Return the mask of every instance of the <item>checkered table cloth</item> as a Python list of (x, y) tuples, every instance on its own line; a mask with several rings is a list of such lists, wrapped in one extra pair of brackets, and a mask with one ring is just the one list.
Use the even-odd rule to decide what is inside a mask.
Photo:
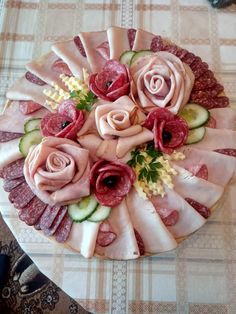
[[(51, 242), (46, 238), (42, 237), (32, 228), (19, 221), (16, 210), (9, 204), (6, 193), (0, 190), (0, 209), (4, 219), (22, 247), (40, 269), (45, 274), (66, 292), (88, 310), (94, 313), (180, 313), (236, 314), (236, 208), (235, 190), (236, 186), (232, 183), (226, 192), (224, 203), (212, 216), (206, 225), (179, 246), (175, 251), (134, 261), (107, 261), (95, 259), (87, 260), (79, 255)], [(224, 84), (226, 93), (230, 98), (232, 107), (236, 105), (236, 5), (220, 10), (212, 9), (206, 0), (121, 0), (88, 0), (84, 2), (80, 0), (50, 0), (9, 1), (0, 0), (0, 105), (4, 105), (6, 91), (14, 81), (24, 73), (24, 64), (48, 51), (52, 42), (68, 39), (81, 31), (103, 30), (112, 25), (127, 27), (138, 27), (169, 38), (181, 46), (193, 51), (208, 63), (220, 81)]]

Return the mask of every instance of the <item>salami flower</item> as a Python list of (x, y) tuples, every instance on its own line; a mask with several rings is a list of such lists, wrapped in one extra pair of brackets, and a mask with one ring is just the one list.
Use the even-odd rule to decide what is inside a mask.
[(62, 205), (77, 201), (82, 197), (90, 194), (89, 174), (90, 168), (89, 157), (89, 153), (87, 150), (83, 149), (76, 143), (70, 140), (64, 138), (46, 137), (36, 146), (32, 147), (25, 161), (24, 170), (24, 175), (27, 182), (33, 192), (42, 201), (52, 206), (57, 204)]
[(93, 187), (95, 196), (100, 204), (111, 207), (117, 206), (129, 192), (135, 180), (135, 174), (131, 167), (127, 165), (120, 162), (112, 162), (104, 160), (98, 160), (93, 166), (90, 173), (90, 179), (91, 187)]
[(155, 148), (168, 154), (172, 153), (174, 149), (180, 148), (185, 142), (187, 138), (188, 134), (188, 126), (185, 120), (175, 115), (168, 110), (161, 108), (157, 108), (148, 114), (147, 118), (143, 126), (153, 131)]
[(130, 70), (133, 81), (131, 92), (133, 96), (145, 111), (149, 112), (156, 107), (167, 108), (172, 112), (176, 114), (182, 106), (186, 104), (189, 99), (194, 81), (194, 76), (189, 66), (181, 61), (179, 58), (170, 53), (165, 51), (161, 51), (154, 54), (148, 55), (139, 59), (131, 66)]
[(82, 111), (76, 109), (73, 100), (69, 99), (70, 100), (66, 100), (59, 105), (57, 113), (50, 113), (44, 116), (41, 122), (40, 128), (43, 136), (52, 136), (71, 139), (75, 139), (77, 133), (82, 127), (84, 123), (84, 115)]
[(98, 97), (109, 101), (113, 101), (124, 95), (129, 94), (130, 87), (129, 76), (126, 67), (115, 60), (108, 60), (105, 64), (101, 72), (94, 74), (90, 75), (89, 86), (91, 91)]

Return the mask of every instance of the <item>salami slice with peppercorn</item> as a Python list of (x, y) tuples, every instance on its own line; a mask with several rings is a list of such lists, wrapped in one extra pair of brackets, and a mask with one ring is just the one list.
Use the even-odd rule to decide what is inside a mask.
[(73, 39), (75, 44), (79, 51), (82, 56), (86, 58), (87, 57), (86, 54), (84, 47), (79, 36), (75, 36)]
[(128, 29), (127, 33), (130, 47), (131, 51), (133, 47), (136, 34), (136, 29), (131, 28), (129, 29)]
[(166, 208), (157, 208), (156, 206), (156, 209), (162, 220), (166, 227), (167, 226), (173, 226), (178, 222), (179, 218), (179, 212), (177, 210), (173, 210)]
[(2, 173), (2, 177), (6, 180), (11, 180), (19, 178), (25, 175), (23, 173), (24, 163), (25, 159), (23, 158), (21, 159), (20, 159), (11, 163), (3, 168)]
[(10, 132), (0, 131), (0, 143), (4, 143), (20, 137), (22, 136), (22, 133), (18, 133)]
[(19, 101), (19, 108), (22, 114), (27, 115), (36, 111), (42, 108), (43, 107), (39, 104), (33, 101)]
[(27, 71), (25, 75), (25, 78), (30, 82), (37, 85), (41, 86), (46, 85), (46, 82), (45, 82), (38, 77), (32, 73), (28, 71)]
[(55, 237), (56, 241), (60, 243), (64, 242), (68, 239), (72, 226), (73, 223), (68, 214), (66, 214), (63, 219), (60, 225), (56, 231), (54, 235), (55, 235)]
[(40, 226), (46, 236), (50, 236), (54, 234), (56, 232), (65, 216), (66, 216), (68, 210), (67, 206), (60, 206), (62, 207), (57, 207), (53, 209), (55, 212), (56, 213), (52, 213), (47, 222), (45, 220), (45, 216), (41, 218), (42, 222), (41, 222)]
[(73, 75), (67, 64), (63, 61), (63, 60), (59, 59), (55, 61), (52, 66), (52, 70), (60, 74), (64, 74), (68, 76), (72, 76)]
[(19, 185), (10, 192), (8, 196), (9, 201), (14, 204), (14, 207), (18, 209), (24, 208), (35, 196), (26, 182), (23, 182), (23, 183)]
[(236, 149), (228, 148), (224, 148), (226, 149), (218, 149), (214, 150), (215, 152), (223, 154), (228, 156), (235, 157), (236, 157)]
[(210, 217), (211, 213), (210, 209), (209, 208), (194, 200), (190, 198), (185, 198), (185, 199), (198, 213), (206, 219)]
[(3, 189), (7, 192), (9, 192), (15, 188), (22, 183), (25, 182), (25, 178), (23, 177), (21, 177), (16, 179), (10, 180), (4, 180)]
[(43, 213), (45, 209), (47, 206), (47, 204), (43, 203), (38, 197), (34, 197), (27, 206), (22, 208), (19, 212), (19, 218), (26, 223), (26, 224), (31, 226), (35, 224)]

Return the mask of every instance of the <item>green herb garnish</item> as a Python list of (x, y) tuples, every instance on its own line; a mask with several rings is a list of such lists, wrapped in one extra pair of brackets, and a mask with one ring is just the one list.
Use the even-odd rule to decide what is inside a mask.
[(97, 99), (97, 98), (90, 90), (86, 95), (82, 95), (81, 97), (81, 91), (72, 91), (70, 94), (70, 98), (79, 98), (79, 101), (77, 105), (76, 104), (76, 108), (80, 110), (84, 110), (89, 112), (92, 110), (92, 106), (93, 106)]

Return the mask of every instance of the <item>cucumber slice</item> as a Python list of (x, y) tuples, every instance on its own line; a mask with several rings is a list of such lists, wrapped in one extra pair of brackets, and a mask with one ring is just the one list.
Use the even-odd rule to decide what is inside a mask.
[(19, 149), (22, 154), (26, 157), (28, 154), (29, 150), (32, 145), (36, 145), (40, 143), (42, 139), (41, 133), (40, 130), (33, 130), (29, 132), (25, 134), (24, 134), (19, 143)]
[(78, 203), (69, 205), (68, 210), (69, 215), (74, 222), (82, 222), (92, 215), (96, 209), (98, 204), (97, 199), (96, 201), (95, 197), (90, 195), (90, 196), (85, 197)]
[(120, 61), (121, 63), (129, 66), (130, 64), (130, 62), (132, 58), (136, 52), (134, 51), (125, 51), (120, 57)]
[(155, 53), (150, 50), (142, 50), (140, 51), (139, 51), (135, 53), (130, 61), (130, 65), (134, 64), (139, 58), (149, 55), (154, 54)]
[(27, 133), (33, 130), (37, 130), (35, 129), (39, 130), (40, 128), (40, 123), (41, 119), (39, 118), (34, 118), (36, 119), (31, 119), (27, 121), (24, 125), (24, 129), (25, 133)]
[(193, 144), (198, 142), (202, 140), (205, 134), (206, 129), (205, 128), (203, 125), (202, 127), (196, 128), (189, 131), (188, 137), (185, 144)]
[(187, 123), (189, 127), (189, 129), (192, 129), (197, 128), (204, 125), (209, 119), (210, 115), (209, 111), (205, 108), (197, 104), (191, 103), (189, 104), (188, 104), (180, 111), (179, 116), (183, 118)]
[(111, 208), (106, 206), (103, 206), (99, 204), (97, 208), (96, 207), (96, 211), (88, 218), (88, 221), (95, 222), (100, 222), (108, 218), (110, 214), (111, 210)]

